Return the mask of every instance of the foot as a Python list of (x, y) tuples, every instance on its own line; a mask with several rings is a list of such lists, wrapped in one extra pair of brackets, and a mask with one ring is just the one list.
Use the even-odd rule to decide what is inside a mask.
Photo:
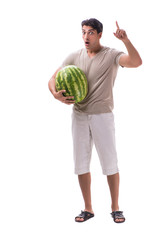
[(91, 211), (85, 210), (80, 212), (82, 213), (80, 214), (76, 217), (75, 216), (75, 221), (78, 222), (83, 222), (95, 216), (94, 215), (94, 214), (92, 210)]
[(121, 211), (113, 211), (111, 214), (114, 220), (114, 222), (119, 223), (123, 223), (125, 221), (125, 217), (123, 216), (123, 212)]

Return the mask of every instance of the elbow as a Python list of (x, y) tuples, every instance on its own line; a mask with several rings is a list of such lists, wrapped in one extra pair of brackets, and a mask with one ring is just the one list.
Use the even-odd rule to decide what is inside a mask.
[(55, 91), (53, 83), (52, 78), (48, 81), (48, 88), (53, 95), (54, 96), (56, 95), (54, 95), (56, 91)]
[(52, 93), (52, 89), (51, 82), (49, 79), (48, 84), (48, 88), (51, 93)]
[(135, 69), (136, 68), (142, 65), (142, 60), (143, 59), (139, 58), (134, 65)]
[(142, 60), (141, 59), (135, 62), (133, 62), (129, 65), (131, 66), (129, 67), (136, 68), (142, 65)]
[(137, 58), (131, 59), (129, 56), (127, 63), (126, 61), (126, 65), (124, 64), (125, 65), (121, 64), (124, 66), (131, 68), (136, 68), (142, 65), (142, 60), (140, 56), (135, 57)]
[(51, 92), (52, 87), (51, 78), (48, 82), (48, 88)]
[(50, 79), (48, 82), (48, 87), (50, 91)]
[(142, 64), (142, 59), (140, 58), (138, 62), (137, 67), (141, 66)]

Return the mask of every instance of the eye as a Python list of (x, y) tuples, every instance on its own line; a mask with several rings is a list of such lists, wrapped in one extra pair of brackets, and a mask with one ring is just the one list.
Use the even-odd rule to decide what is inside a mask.
[(85, 32), (82, 32), (83, 35), (85, 35)]
[(89, 32), (89, 35), (93, 35), (95, 33), (93, 32)]

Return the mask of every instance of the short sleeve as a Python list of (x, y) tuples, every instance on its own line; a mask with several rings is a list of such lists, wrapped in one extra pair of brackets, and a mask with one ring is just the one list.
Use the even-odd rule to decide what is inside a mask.
[(124, 52), (119, 52), (116, 57), (115, 60), (116, 64), (119, 65), (119, 60), (122, 55), (126, 55), (125, 54)]
[(119, 60), (121, 55), (125, 54), (125, 53), (116, 49), (112, 48), (111, 49), (110, 51), (111, 57), (113, 60), (113, 64), (115, 64), (118, 68), (119, 64)]
[(77, 52), (73, 52), (75, 53), (72, 53), (66, 57), (66, 58), (63, 62), (61, 66), (62, 68), (68, 65), (74, 65), (75, 63), (76, 58), (77, 56)]
[[(119, 54), (117, 55), (115, 59), (115, 63), (120, 66), (119, 64), (119, 60), (122, 55), (126, 55), (125, 54), (124, 52), (119, 52)], [(122, 67), (123, 67), (123, 66), (122, 65)]]

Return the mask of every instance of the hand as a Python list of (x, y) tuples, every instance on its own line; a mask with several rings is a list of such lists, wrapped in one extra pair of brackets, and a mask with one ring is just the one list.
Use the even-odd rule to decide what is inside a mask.
[(117, 28), (116, 33), (113, 33), (115, 37), (119, 38), (118, 39), (123, 41), (124, 42), (129, 41), (129, 40), (126, 33), (123, 29), (120, 29), (117, 20), (116, 23)]
[(73, 99), (74, 99), (74, 96), (68, 96), (66, 97), (62, 94), (66, 92), (66, 90), (61, 90), (59, 91), (54, 93), (54, 96), (55, 98), (63, 103), (67, 104), (68, 105), (76, 103), (75, 102)]

